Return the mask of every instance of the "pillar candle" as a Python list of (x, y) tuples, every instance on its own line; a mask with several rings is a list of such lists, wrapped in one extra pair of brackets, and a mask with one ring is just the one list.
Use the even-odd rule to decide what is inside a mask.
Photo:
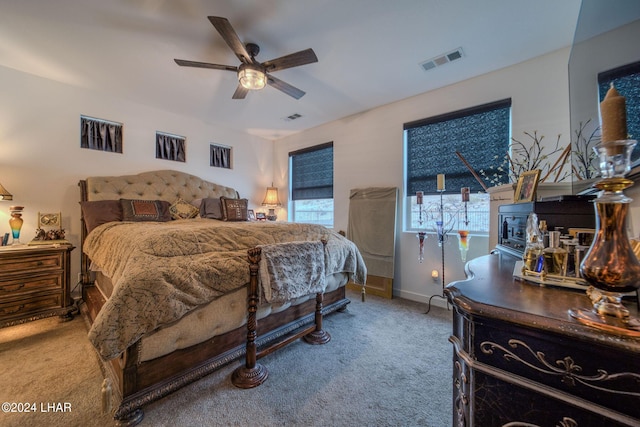
[(418, 205), (422, 205), (423, 203), (423, 193), (422, 191), (418, 191), (417, 193), (416, 191), (416, 202)]
[(467, 202), (469, 201), (470, 193), (470, 188), (468, 187), (463, 187), (462, 186), (461, 191), (462, 202)]
[(445, 175), (443, 174), (438, 174), (437, 177), (437, 190), (440, 191), (444, 191), (445, 189)]
[(627, 139), (626, 110), (626, 103), (625, 99), (615, 88), (612, 83), (610, 88), (607, 92), (605, 97), (600, 104), (602, 127), (602, 134), (601, 139), (603, 143)]

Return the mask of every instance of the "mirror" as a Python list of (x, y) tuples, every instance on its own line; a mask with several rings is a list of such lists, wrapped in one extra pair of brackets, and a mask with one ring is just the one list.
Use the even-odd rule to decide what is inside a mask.
[[(569, 85), (572, 152), (572, 192), (576, 194), (589, 188), (597, 179), (593, 172), (598, 170), (596, 163), (591, 163), (595, 158), (592, 148), (599, 140), (599, 110), (598, 73), (635, 62), (640, 61), (640, 50), (637, 45), (640, 38), (640, 0), (618, 0), (614, 2), (598, 0), (582, 0), (569, 61)], [(638, 155), (640, 147), (636, 147), (632, 158), (635, 166), (629, 177), (637, 181), (640, 177)], [(633, 135), (634, 139), (640, 139), (640, 135)]]

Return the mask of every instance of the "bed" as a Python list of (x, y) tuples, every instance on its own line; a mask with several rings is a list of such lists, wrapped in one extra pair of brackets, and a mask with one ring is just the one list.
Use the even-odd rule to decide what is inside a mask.
[(322, 316), (346, 308), (345, 284), (349, 281), (365, 285), (366, 268), (355, 245), (339, 234), (324, 227), (310, 224), (247, 221), (247, 203), (234, 188), (212, 183), (183, 172), (164, 170), (123, 176), (93, 177), (80, 181), (82, 222), (82, 272), (84, 311), (91, 325), (88, 336), (105, 366), (104, 402), (112, 403), (114, 417), (119, 425), (135, 425), (142, 420), (144, 406), (244, 356), (244, 362), (233, 372), (232, 381), (237, 387), (250, 388), (259, 385), (267, 378), (268, 372), (258, 359), (301, 337), (311, 344), (324, 344), (330, 340), (330, 334), (322, 328)]

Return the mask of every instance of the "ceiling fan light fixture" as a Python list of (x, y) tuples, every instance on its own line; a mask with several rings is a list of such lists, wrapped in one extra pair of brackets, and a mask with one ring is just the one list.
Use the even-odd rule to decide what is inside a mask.
[(247, 89), (252, 90), (258, 90), (262, 89), (266, 86), (267, 82), (267, 77), (264, 71), (259, 68), (252, 65), (243, 64), (239, 67), (238, 74), (238, 78), (240, 85)]

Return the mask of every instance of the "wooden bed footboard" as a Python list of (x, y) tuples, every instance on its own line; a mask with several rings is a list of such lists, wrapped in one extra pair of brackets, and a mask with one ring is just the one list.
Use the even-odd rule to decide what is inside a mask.
[[(160, 399), (201, 378), (245, 356), (255, 361), (285, 344), (298, 338), (303, 330), (305, 335), (316, 330), (317, 317), (343, 310), (351, 301), (346, 298), (345, 287), (341, 287), (324, 295), (320, 300), (310, 300), (277, 313), (272, 314), (256, 323), (254, 344), (256, 351), (256, 356), (247, 356), (248, 327), (244, 326), (216, 337), (215, 344), (210, 340), (182, 349), (152, 360), (138, 363), (137, 358), (139, 342), (133, 345), (119, 358), (103, 363), (105, 374), (112, 384), (114, 411), (114, 417), (118, 425), (134, 426), (143, 419), (143, 406)], [(94, 285), (88, 285), (83, 288), (83, 312), (91, 323), (104, 303), (102, 295)]]
[[(256, 343), (257, 333), (257, 321), (256, 316), (259, 300), (259, 264), (261, 257), (261, 248), (254, 248), (248, 251), (248, 257), (250, 265), (250, 279), (248, 291), (248, 316), (247, 321), (246, 358), (245, 365), (238, 368), (233, 372), (232, 383), (239, 388), (253, 388), (263, 383), (268, 377), (268, 370), (261, 364), (257, 363), (258, 358), (263, 357), (284, 346), (304, 336), (305, 341), (311, 344), (324, 344), (330, 341), (330, 334), (322, 329), (323, 307), (323, 293), (317, 293), (315, 300), (314, 320), (313, 325), (301, 328), (285, 337), (277, 340), (265, 348), (258, 352)], [(321, 242), (326, 246), (326, 239)]]

